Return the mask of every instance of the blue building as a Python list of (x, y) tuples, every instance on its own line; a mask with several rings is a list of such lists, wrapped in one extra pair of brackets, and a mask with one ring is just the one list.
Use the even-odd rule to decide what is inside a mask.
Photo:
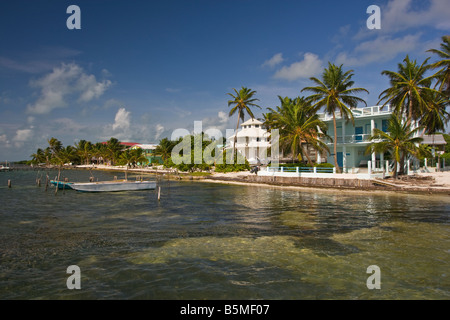
[[(337, 134), (337, 159), (339, 167), (345, 172), (357, 172), (359, 168), (367, 168), (368, 162), (371, 161), (372, 168), (374, 171), (378, 169), (382, 170), (385, 163), (384, 155), (374, 153), (367, 155), (366, 150), (367, 146), (372, 142), (369, 138), (375, 128), (381, 129), (382, 131), (387, 132), (389, 119), (392, 113), (390, 106), (386, 105), (385, 107), (377, 106), (353, 109), (354, 124), (349, 120), (342, 118), (339, 112), (336, 114)], [(334, 135), (333, 116), (323, 113), (318, 115), (328, 126), (327, 134), (334, 140)], [(317, 162), (326, 162), (334, 164), (334, 148), (333, 141), (327, 139), (326, 142), (330, 150), (327, 159), (321, 159), (320, 154)]]

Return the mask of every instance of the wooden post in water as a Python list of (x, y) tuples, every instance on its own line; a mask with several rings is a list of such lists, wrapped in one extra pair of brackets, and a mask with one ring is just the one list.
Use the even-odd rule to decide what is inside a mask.
[(161, 188), (159, 185), (158, 190), (158, 201), (160, 201), (160, 194)]
[(12, 186), (11, 180), (8, 180), (8, 188), (11, 188)]

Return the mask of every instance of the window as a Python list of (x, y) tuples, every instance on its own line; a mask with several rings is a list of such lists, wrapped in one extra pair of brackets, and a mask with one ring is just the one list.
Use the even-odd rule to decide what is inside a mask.
[(255, 128), (259, 128), (259, 125), (255, 125)]
[(257, 142), (260, 142), (261, 140), (258, 136), (256, 139)]
[(386, 119), (384, 120), (382, 120), (382, 130), (383, 132), (387, 132), (388, 130), (388, 120)]

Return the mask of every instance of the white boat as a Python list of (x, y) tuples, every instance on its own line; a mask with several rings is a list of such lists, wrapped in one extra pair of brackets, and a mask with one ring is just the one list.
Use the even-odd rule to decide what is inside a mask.
[(156, 188), (156, 182), (152, 181), (130, 181), (124, 180), (120, 181), (116, 180), (114, 181), (91, 182), (85, 183), (72, 183), (70, 186), (72, 189), (83, 192), (108, 192), (127, 191), (148, 190)]
[(0, 165), (0, 171), (9, 171), (10, 169), (11, 168), (6, 166)]

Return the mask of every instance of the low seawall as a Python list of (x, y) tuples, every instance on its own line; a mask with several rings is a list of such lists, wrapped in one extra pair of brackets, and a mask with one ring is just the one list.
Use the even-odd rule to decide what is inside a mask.
[(450, 194), (450, 188), (446, 187), (438, 187), (422, 185), (417, 185), (413, 183), (402, 185), (375, 179), (357, 179), (339, 178), (295, 177), (269, 176), (245, 175), (247, 176), (233, 177), (215, 177), (213, 176), (205, 177), (204, 181), (212, 180), (218, 182), (231, 183), (235, 182), (239, 183), (256, 184), (261, 184), (277, 186), (296, 187), (319, 188), (333, 189), (337, 190), (341, 189), (346, 190), (369, 191), (390, 191), (410, 193), (429, 193)]
[(298, 177), (268, 176), (249, 175), (238, 178), (217, 177), (212, 176), (206, 179), (217, 180), (232, 181), (252, 183), (255, 183), (284, 186), (294, 186), (332, 188), (359, 189), (375, 189), (385, 190), (387, 187), (376, 186), (371, 180), (355, 179), (324, 178)]

